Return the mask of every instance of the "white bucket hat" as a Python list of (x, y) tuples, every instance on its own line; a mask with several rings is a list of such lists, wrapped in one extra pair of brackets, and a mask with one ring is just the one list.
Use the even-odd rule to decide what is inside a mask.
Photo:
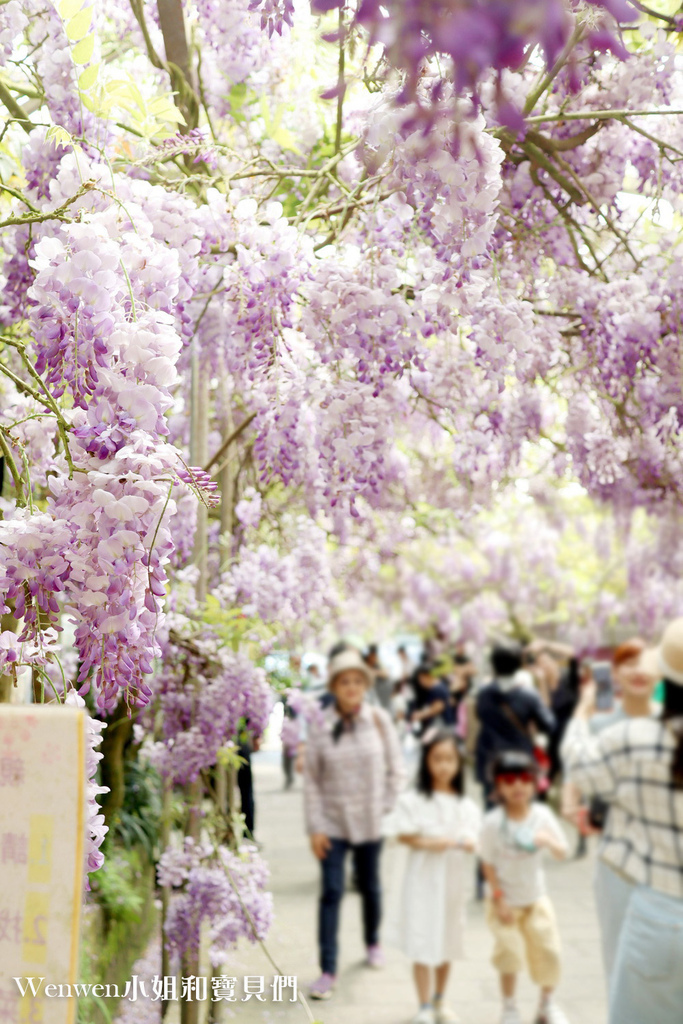
[(679, 618), (672, 621), (665, 629), (658, 647), (653, 649), (647, 650), (641, 655), (640, 664), (644, 670), (649, 671), (654, 676), (668, 680), (673, 683), (683, 686), (683, 618)]
[(368, 686), (372, 685), (374, 681), (373, 676), (369, 668), (364, 661), (360, 653), (356, 649), (350, 648), (338, 654), (330, 660), (328, 667), (328, 688), (331, 686), (335, 678), (343, 672), (353, 670), (360, 671), (365, 677)]

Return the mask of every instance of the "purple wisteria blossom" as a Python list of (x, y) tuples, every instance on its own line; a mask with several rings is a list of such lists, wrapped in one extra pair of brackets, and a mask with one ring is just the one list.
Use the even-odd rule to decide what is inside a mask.
[[(107, 724), (90, 716), (86, 711), (87, 744), (86, 749), (86, 763), (87, 809), (85, 855), (85, 868), (86, 890), (90, 889), (89, 874), (101, 868), (104, 862), (104, 856), (100, 849), (108, 829), (104, 822), (97, 800), (98, 796), (109, 791), (108, 787), (99, 786), (95, 781), (98, 764), (104, 755), (97, 749), (101, 742), (101, 733)], [(69, 706), (85, 708), (85, 703), (75, 690), (70, 689), (63, 702)]]
[(181, 848), (169, 848), (161, 857), (158, 868), (159, 885), (171, 889), (182, 886), (182, 891), (171, 897), (167, 934), (169, 951), (179, 956), (196, 953), (199, 947), (200, 932), (204, 923), (208, 924), (211, 964), (219, 967), (241, 937), (253, 943), (264, 938), (272, 920), (272, 897), (265, 889), (268, 879), (268, 869), (253, 846), (245, 845), (234, 851), (222, 846), (215, 850), (209, 845), (186, 837)]

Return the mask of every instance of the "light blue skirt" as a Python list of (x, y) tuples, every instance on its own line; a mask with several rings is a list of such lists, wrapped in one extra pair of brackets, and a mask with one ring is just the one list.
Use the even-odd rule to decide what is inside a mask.
[(683, 1024), (683, 900), (668, 896), (646, 887), (639, 886), (634, 889), (629, 902), (619, 940), (610, 986), (610, 1007), (609, 1024)]
[(602, 860), (597, 859), (594, 881), (594, 890), (597, 914), (601, 933), (603, 960), (607, 986), (609, 987), (621, 931), (634, 886)]

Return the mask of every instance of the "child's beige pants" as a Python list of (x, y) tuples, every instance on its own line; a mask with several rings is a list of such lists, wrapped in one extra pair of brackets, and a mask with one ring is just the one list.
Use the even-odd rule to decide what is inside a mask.
[(511, 908), (514, 916), (514, 923), (507, 925), (500, 922), (492, 901), (487, 907), (487, 919), (495, 940), (492, 962), (500, 974), (515, 974), (524, 968), (525, 953), (531, 979), (542, 988), (554, 989), (559, 982), (561, 945), (554, 909), (548, 897), (542, 897), (529, 906)]

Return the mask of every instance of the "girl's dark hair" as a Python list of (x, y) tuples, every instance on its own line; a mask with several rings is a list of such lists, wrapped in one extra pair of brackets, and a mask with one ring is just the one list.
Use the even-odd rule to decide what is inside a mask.
[(454, 793), (462, 796), (464, 792), (464, 762), (457, 736), (453, 730), (445, 727), (439, 727), (434, 732), (430, 730), (427, 734), (428, 738), (422, 744), (420, 761), (417, 778), (417, 790), (430, 797), (434, 789), (427, 762), (431, 751), (438, 743), (449, 742), (455, 747), (458, 759), (458, 769), (455, 776), (451, 781), (451, 787)]
[[(664, 698), (662, 714), (662, 721), (667, 721), (674, 718), (683, 718), (683, 686), (682, 686), (664, 678)], [(683, 729), (678, 728), (677, 733), (677, 742), (671, 767), (671, 778), (672, 786), (678, 790), (683, 789)]]

